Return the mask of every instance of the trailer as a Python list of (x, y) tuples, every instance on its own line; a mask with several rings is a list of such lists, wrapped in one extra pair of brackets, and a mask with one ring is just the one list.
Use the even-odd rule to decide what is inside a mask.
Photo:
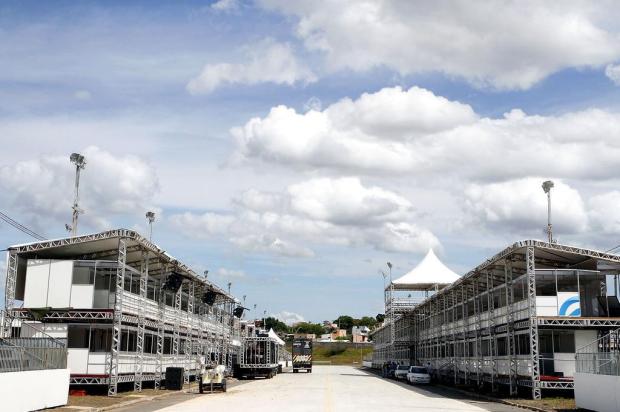
[(281, 345), (279, 341), (266, 333), (244, 338), (243, 341), (238, 364), (235, 371), (235, 376), (240, 379), (262, 377), (270, 379), (278, 373)]
[(312, 340), (308, 339), (294, 339), (292, 349), (293, 369), (293, 373), (296, 373), (300, 370), (304, 370), (309, 373), (313, 372), (312, 371)]

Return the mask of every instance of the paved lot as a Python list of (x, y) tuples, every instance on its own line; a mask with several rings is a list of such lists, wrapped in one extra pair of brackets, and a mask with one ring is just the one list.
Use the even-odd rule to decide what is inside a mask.
[(225, 411), (250, 411), (254, 412), (295, 411), (303, 412), (308, 411), (354, 411), (393, 412), (397, 410), (420, 411), (494, 411), (501, 412), (524, 411), (506, 405), (489, 402), (468, 400), (448, 390), (434, 387), (415, 387), (389, 380), (384, 380), (377, 376), (349, 366), (315, 366), (312, 374), (301, 373), (297, 374), (289, 373), (281, 374), (270, 380), (258, 380), (235, 386), (224, 394), (220, 393), (207, 395), (179, 395), (161, 402), (154, 401), (131, 408), (123, 409), (123, 411), (195, 412), (208, 410)]

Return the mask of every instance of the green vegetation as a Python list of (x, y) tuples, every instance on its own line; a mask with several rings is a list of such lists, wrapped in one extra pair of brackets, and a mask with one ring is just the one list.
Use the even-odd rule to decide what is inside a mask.
[(313, 349), (313, 361), (318, 362), (331, 362), (331, 364), (340, 365), (361, 364), (361, 360), (374, 352), (371, 345), (365, 345), (361, 348), (357, 347), (352, 344), (327, 344), (325, 345), (315, 345)]

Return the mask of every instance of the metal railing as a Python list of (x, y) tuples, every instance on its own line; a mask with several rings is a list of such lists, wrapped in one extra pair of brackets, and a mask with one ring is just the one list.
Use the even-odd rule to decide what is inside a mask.
[(60, 347), (56, 345), (56, 341), (45, 338), (0, 338), (0, 372), (12, 372), (47, 369), (62, 369), (66, 368), (67, 360), (67, 351), (64, 346)]
[(620, 329), (616, 329), (585, 346), (581, 348), (577, 349), (575, 357), (576, 361), (575, 370), (579, 373), (586, 373), (603, 375), (620, 376)]
[(62, 369), (66, 368), (67, 362), (67, 340), (54, 338), (37, 327), (37, 324), (28, 322), (22, 322), (19, 329), (24, 330), (33, 335), (33, 337), (0, 337), (0, 372), (11, 372), (48, 369)]

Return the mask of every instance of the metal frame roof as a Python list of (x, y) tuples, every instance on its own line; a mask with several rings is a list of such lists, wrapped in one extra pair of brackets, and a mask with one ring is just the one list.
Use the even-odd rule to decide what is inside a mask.
[(216, 285), (197, 275), (195, 271), (137, 232), (121, 228), (102, 232), (72, 237), (33, 242), (11, 246), (6, 249), (10, 253), (17, 253), (21, 258), (59, 259), (80, 259), (103, 260), (107, 257), (116, 259), (118, 248), (118, 243), (121, 238), (125, 239), (127, 247), (127, 254), (126, 261), (128, 265), (142, 261), (142, 251), (149, 252), (149, 273), (155, 276), (163, 273), (164, 269), (168, 264), (169, 271), (173, 271), (197, 282), (207, 289), (212, 290), (230, 300), (235, 301), (234, 297)]

